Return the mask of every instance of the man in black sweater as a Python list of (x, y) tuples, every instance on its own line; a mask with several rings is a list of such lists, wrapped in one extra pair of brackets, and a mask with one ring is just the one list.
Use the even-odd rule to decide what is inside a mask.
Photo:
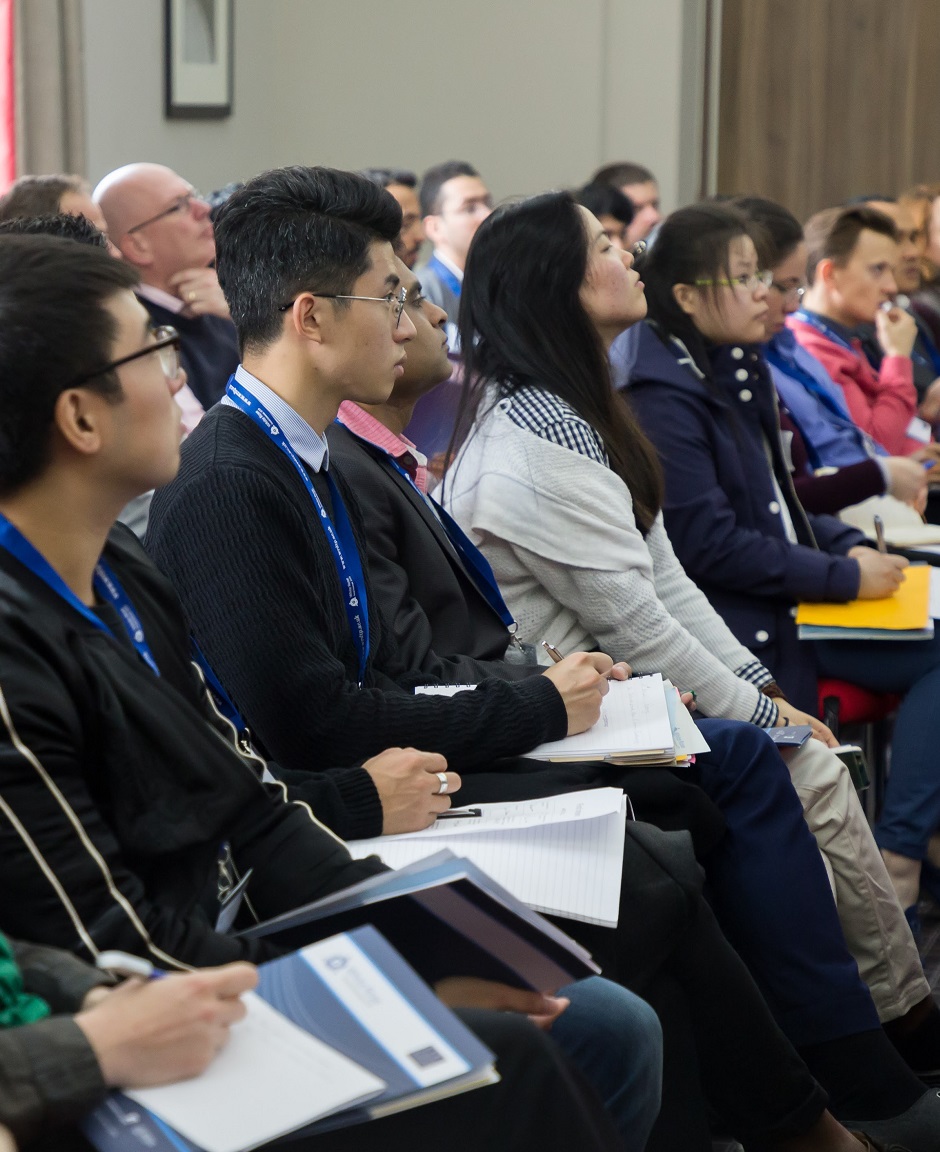
[(424, 827), (434, 818), (436, 796), (458, 782), (440, 780), (441, 762), (404, 767), (370, 763), (331, 774), (330, 779), (310, 775), (318, 763), (358, 764), (398, 745), (410, 745), (442, 755), (456, 771), (473, 774), (473, 800), (550, 794), (600, 781), (604, 769), (517, 760), (486, 773), (499, 758), (518, 757), (541, 742), (584, 730), (596, 721), (609, 676), (624, 677), (627, 670), (600, 653), (576, 653), (543, 674), (513, 684), (494, 679), (453, 698), (413, 694), (414, 687), (429, 680), (405, 666), (373, 601), (355, 496), (330, 466), (324, 435), (343, 398), (382, 401), (402, 372), (403, 347), (416, 331), (404, 310), (392, 247), (402, 214), (394, 198), (364, 179), (324, 169), (297, 169), (265, 173), (234, 193), (221, 211), (216, 227), (220, 281), (227, 294), (245, 353), (227, 396), (184, 443), (179, 476), (155, 496), (146, 546), (179, 592), (200, 646), (259, 743), (329, 826), (348, 839)]

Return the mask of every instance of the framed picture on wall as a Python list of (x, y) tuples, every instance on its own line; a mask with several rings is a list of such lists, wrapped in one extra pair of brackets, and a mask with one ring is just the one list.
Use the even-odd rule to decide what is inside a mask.
[(231, 114), (233, 81), (233, 0), (164, 0), (165, 14), (165, 68), (166, 90), (165, 112), (166, 118), (221, 118)]

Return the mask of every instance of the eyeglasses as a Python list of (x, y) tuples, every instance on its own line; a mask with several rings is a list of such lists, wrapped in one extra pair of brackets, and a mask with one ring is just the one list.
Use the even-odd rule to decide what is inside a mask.
[(805, 285), (801, 285), (785, 286), (772, 280), (770, 287), (774, 288), (781, 296), (785, 300), (789, 299), (794, 300), (798, 303), (801, 302), (807, 289)]
[[(391, 292), (382, 297), (377, 297), (357, 295), (317, 293), (313, 292), (308, 294), (318, 298), (382, 302), (386, 304), (394, 321), (394, 329), (398, 329), (407, 298), (407, 290), (403, 285), (397, 293)], [(291, 308), (298, 297), (278, 307), (278, 312), (284, 312)]]
[(202, 202), (202, 198), (195, 189), (190, 190), (176, 198), (171, 205), (157, 214), (127, 229), (126, 235), (130, 235), (166, 217), (179, 212), (190, 211), (194, 201)]
[(743, 289), (750, 293), (756, 292), (759, 287), (769, 288), (773, 282), (773, 273), (769, 271), (759, 271), (731, 278), (713, 279), (701, 279), (694, 281), (695, 286), (725, 286)]
[(151, 330), (155, 342), (129, 355), (111, 362), (98, 369), (75, 378), (71, 386), (74, 387), (97, 376), (106, 374), (121, 366), (154, 353), (158, 354), (162, 370), (167, 379), (175, 379), (181, 371), (180, 348), (180, 337), (176, 329), (169, 326), (161, 326)]

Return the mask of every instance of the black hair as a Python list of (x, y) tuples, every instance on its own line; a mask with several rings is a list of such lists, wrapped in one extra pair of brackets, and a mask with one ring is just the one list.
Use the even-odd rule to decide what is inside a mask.
[(27, 217), (18, 217), (0, 221), (0, 235), (44, 235), (71, 240), (88, 245), (97, 246), (109, 252), (108, 240), (105, 235), (83, 216), (56, 213)]
[(762, 267), (772, 269), (791, 255), (804, 238), (803, 228), (798, 219), (787, 209), (775, 201), (755, 196), (742, 196), (734, 199), (732, 205), (759, 227), (761, 236), (755, 239)]
[(657, 181), (654, 174), (645, 166), (632, 162), (615, 162), (599, 168), (591, 178), (590, 183), (606, 184), (619, 188), (625, 186)]
[[(376, 241), (394, 242), (401, 229), (402, 212), (394, 197), (360, 175), (326, 168), (293, 166), (264, 172), (235, 191), (222, 207), (215, 225), (217, 272), (243, 349), (260, 350), (279, 337), (284, 323), (281, 306), (304, 291), (338, 294), (350, 293), (354, 283), (370, 266), (369, 246)], [(347, 305), (346, 301), (333, 301), (338, 308)]]
[(632, 202), (615, 186), (608, 184), (591, 182), (574, 193), (574, 199), (598, 218), (603, 215), (612, 216), (625, 226), (632, 222), (635, 212)]
[[(674, 296), (673, 287), (679, 284), (693, 284), (699, 280), (717, 281), (730, 278), (729, 249), (731, 242), (741, 236), (751, 237), (757, 247), (762, 241), (761, 231), (741, 211), (729, 205), (707, 202), (675, 211), (662, 223), (655, 244), (651, 246), (644, 260), (643, 273), (648, 310), (647, 315), (662, 338), (676, 337), (683, 342), (701, 371), (708, 377), (711, 370), (704, 339), (689, 316), (681, 308)], [(713, 292), (716, 300), (720, 299), (716, 286), (704, 290)]]
[(61, 199), (68, 192), (91, 194), (91, 188), (82, 177), (70, 174), (25, 175), (18, 178), (0, 199), (0, 220), (58, 213)]
[(662, 477), (656, 452), (641, 430), (624, 397), (613, 389), (605, 347), (581, 301), (580, 291), (587, 274), (589, 239), (582, 214), (569, 192), (554, 192), (500, 207), (482, 223), (471, 244), (461, 292), (459, 327), (466, 376), (455, 440), (469, 431), (490, 385), (495, 381), (511, 393), (524, 386), (538, 387), (563, 399), (597, 431), (606, 449), (612, 470), (622, 478), (632, 495), (637, 523), (643, 533), (649, 530), (662, 504)]
[(359, 174), (384, 189), (390, 185), (395, 184), (415, 189), (418, 184), (418, 179), (414, 171), (396, 168), (371, 167), (361, 170)]
[(442, 206), (441, 190), (446, 182), (461, 176), (479, 178), (479, 172), (467, 162), (452, 160), (432, 167), (425, 171), (421, 179), (420, 196), (421, 211), (423, 216), (439, 214)]
[[(135, 269), (94, 246), (40, 235), (0, 235), (0, 407), (4, 413), (0, 428), (0, 494), (7, 495), (41, 474), (48, 461), (55, 405), (61, 393), (111, 360), (117, 325), (106, 305), (118, 292), (133, 288), (139, 280)], [(81, 385), (116, 400), (122, 393), (114, 373), (92, 376)]]

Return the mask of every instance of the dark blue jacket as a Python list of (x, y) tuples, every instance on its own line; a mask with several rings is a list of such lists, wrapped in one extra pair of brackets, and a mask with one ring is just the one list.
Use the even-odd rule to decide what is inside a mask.
[[(811, 645), (798, 641), (792, 608), (800, 600), (845, 601), (856, 597), (859, 584), (859, 565), (843, 555), (853, 546), (864, 542), (864, 536), (832, 517), (807, 515), (796, 497), (781, 447), (775, 389), (757, 346), (723, 346), (712, 349), (709, 379), (694, 369), (681, 347), (666, 346), (649, 324), (643, 322), (627, 395), (644, 429), (657, 447), (665, 472), (664, 520), (678, 558), (737, 636), (771, 670), (793, 704), (816, 714), (815, 662)], [(799, 544), (788, 541), (765, 447), (770, 447), (773, 470), (790, 512)]]

